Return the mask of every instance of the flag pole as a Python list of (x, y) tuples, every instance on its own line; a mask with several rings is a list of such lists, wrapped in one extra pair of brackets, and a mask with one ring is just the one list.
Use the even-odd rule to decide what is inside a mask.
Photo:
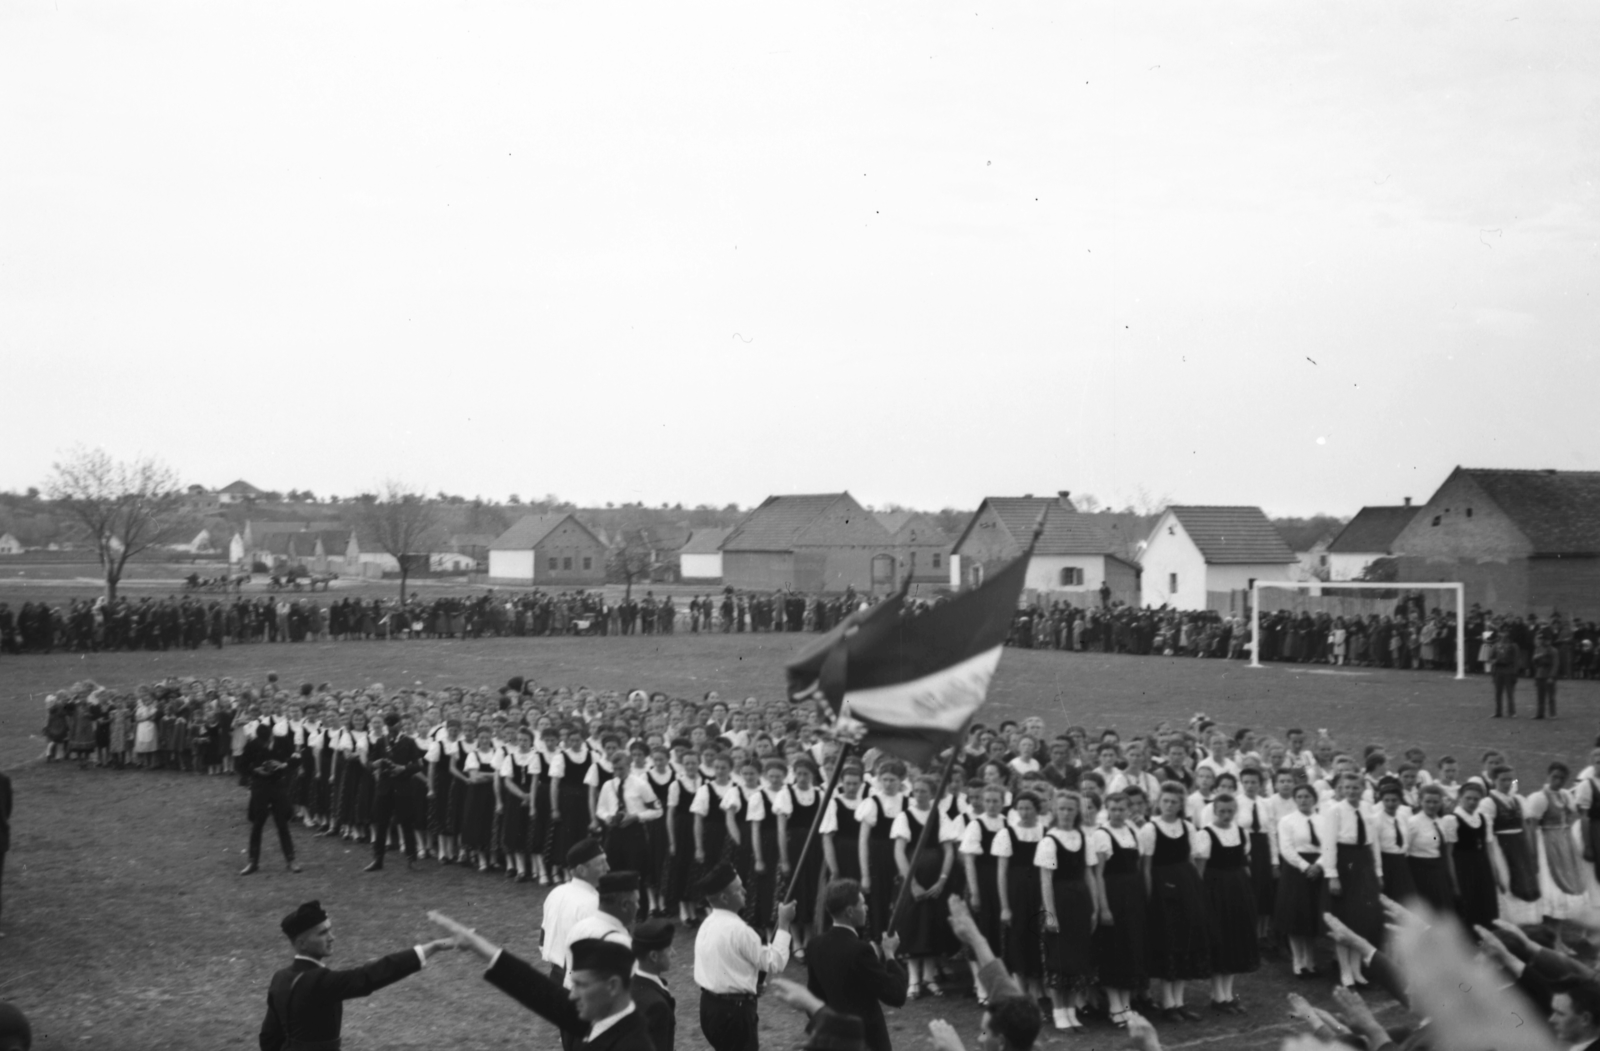
[(901, 884), (888, 922), (883, 929), (887, 933), (894, 933), (909, 896), (910, 888), (915, 875), (918, 858), (925, 846), (931, 829), (942, 821), (942, 816), (939, 807), (951, 776), (962, 751), (962, 745), (967, 735), (967, 725), (963, 724), (962, 730), (951, 747), (951, 755), (945, 766), (932, 800), (929, 820), (923, 824), (914, 847), (908, 859), (908, 872)]

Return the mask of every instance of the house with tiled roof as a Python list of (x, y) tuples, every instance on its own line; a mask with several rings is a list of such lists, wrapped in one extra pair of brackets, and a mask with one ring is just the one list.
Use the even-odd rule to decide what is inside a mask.
[(840, 592), (852, 587), (858, 592), (887, 592), (898, 586), (904, 565), (891, 532), (847, 492), (822, 494), (773, 495), (738, 522), (722, 543), (724, 583), (741, 590), (770, 590), (786, 588), (809, 593)]
[(679, 550), (680, 580), (687, 582), (721, 582), (723, 575), (723, 566), (721, 546), (732, 530), (728, 528), (700, 528), (692, 531), (687, 540)]
[(1408, 496), (1402, 505), (1377, 505), (1363, 507), (1328, 544), (1325, 552), (1327, 573), (1324, 579), (1335, 581), (1359, 581), (1369, 566), (1379, 559), (1393, 556), (1396, 539), (1418, 513)]
[(1110, 516), (1082, 513), (1072, 505), (1069, 491), (1060, 491), (1053, 497), (986, 497), (953, 546), (949, 578), (952, 588), (975, 586), (1026, 551), (1036, 526), (1042, 529), (1028, 565), (1024, 588), (1035, 601), (1065, 601), (1077, 606), (1100, 605), (1103, 596), (1109, 601), (1135, 606), (1139, 600), (1140, 566), (1125, 556), (1126, 546), (1116, 534), (1120, 524)]
[(954, 538), (947, 534), (934, 517), (922, 512), (901, 510), (890, 512), (878, 512), (873, 515), (890, 535), (902, 579), (909, 571), (914, 584), (947, 586), (954, 543)]
[(1587, 619), (1600, 619), (1600, 472), (1464, 468), (1458, 466), (1394, 540), (1393, 547), (1399, 582), (1463, 582), (1467, 600), (1498, 612), (1547, 615), (1554, 611)]
[(241, 479), (234, 482), (216, 491), (214, 495), (218, 504), (235, 504), (252, 502), (266, 495), (264, 491)]
[(1142, 553), (1141, 595), (1145, 607), (1165, 606), (1182, 610), (1228, 609), (1232, 593), (1247, 590), (1258, 580), (1292, 580), (1299, 562), (1295, 554), (1259, 507), (1172, 505), (1162, 513), (1148, 537)]
[(570, 513), (528, 514), (493, 540), (488, 549), (489, 582), (493, 584), (526, 585), (545, 587), (598, 587), (605, 583), (607, 547), (591, 530)]

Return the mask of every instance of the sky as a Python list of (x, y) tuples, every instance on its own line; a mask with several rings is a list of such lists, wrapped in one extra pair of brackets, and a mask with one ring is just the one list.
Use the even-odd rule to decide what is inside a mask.
[(752, 506), (770, 493), (848, 490), (868, 505), (974, 508), (985, 495), (1092, 493), (1102, 500), (1257, 505), (1286, 516), (1426, 499), (1454, 466), (1600, 469), (1594, 420), (1600, 386), (1600, 9), (1589, 3), (827, 3), (105, 3), (13, 1), (0, 7), (0, 337), (0, 490), (38, 485), (75, 444), (161, 458), (188, 482), (350, 495), (389, 480), (471, 496)]

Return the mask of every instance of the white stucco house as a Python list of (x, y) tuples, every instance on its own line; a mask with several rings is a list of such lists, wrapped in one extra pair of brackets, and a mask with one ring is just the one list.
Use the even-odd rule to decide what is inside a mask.
[(1156, 523), (1142, 553), (1141, 595), (1144, 607), (1166, 606), (1182, 610), (1202, 610), (1210, 607), (1209, 595), (1247, 589), (1257, 580), (1292, 580), (1299, 560), (1258, 506), (1168, 506)]
[(1394, 541), (1417, 515), (1419, 509), (1413, 506), (1409, 497), (1402, 506), (1364, 506), (1333, 540), (1328, 548), (1328, 579), (1334, 581), (1359, 581), (1368, 567), (1380, 558), (1394, 556)]
[(24, 548), (20, 541), (11, 533), (0, 534), (0, 555), (19, 555), (23, 553)]
[(1126, 549), (1109, 517), (1078, 512), (1070, 502), (1070, 493), (1063, 491), (1052, 497), (985, 497), (952, 548), (949, 580), (952, 590), (975, 586), (1027, 550), (1036, 524), (1043, 526), (1029, 561), (1024, 588), (1030, 602), (1062, 601), (1081, 607), (1100, 604), (1104, 585), (1108, 601), (1132, 606), (1139, 601), (1140, 567), (1121, 553)]

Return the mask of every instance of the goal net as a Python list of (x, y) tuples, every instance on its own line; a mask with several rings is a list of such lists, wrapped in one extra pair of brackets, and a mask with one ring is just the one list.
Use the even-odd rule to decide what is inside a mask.
[[(1466, 652), (1464, 584), (1459, 582), (1382, 582), (1266, 581), (1256, 580), (1251, 587), (1251, 635), (1248, 643), (1251, 653), (1250, 667), (1261, 668), (1261, 621), (1264, 601), (1271, 604), (1269, 612), (1285, 609), (1295, 612), (1326, 612), (1333, 616), (1364, 618), (1373, 613), (1392, 617), (1405, 597), (1413, 593), (1443, 592), (1454, 596), (1454, 649), (1457, 680), (1466, 678)], [(1390, 592), (1389, 596), (1379, 596), (1377, 592)], [(1428, 609), (1425, 605), (1421, 612), (1425, 617)]]

